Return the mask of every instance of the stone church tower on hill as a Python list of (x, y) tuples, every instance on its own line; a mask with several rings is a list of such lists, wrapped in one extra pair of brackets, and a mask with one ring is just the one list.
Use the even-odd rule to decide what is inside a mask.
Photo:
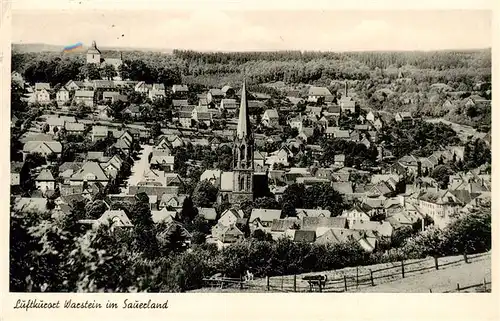
[(233, 204), (240, 204), (245, 201), (253, 201), (253, 186), (254, 164), (254, 139), (249, 118), (246, 88), (246, 83), (244, 80), (242, 89), (238, 123), (233, 148), (233, 190), (230, 197), (230, 202)]
[(101, 53), (99, 49), (97, 48), (96, 43), (94, 40), (92, 43), (92, 46), (88, 49), (86, 57), (87, 63), (87, 64), (94, 63), (98, 65), (101, 63)]

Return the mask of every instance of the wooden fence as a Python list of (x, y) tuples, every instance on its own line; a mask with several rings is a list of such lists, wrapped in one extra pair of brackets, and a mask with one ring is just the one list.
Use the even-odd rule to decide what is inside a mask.
[[(327, 279), (325, 283), (319, 282), (312, 282), (296, 275), (266, 277), (264, 286), (262, 283), (246, 282), (241, 279), (230, 279), (226, 278), (227, 281), (219, 281), (227, 285), (238, 285), (241, 289), (248, 288), (257, 289), (262, 292), (268, 291), (281, 292), (342, 292), (355, 291), (364, 287), (370, 287), (389, 282), (395, 280), (404, 278), (410, 275), (421, 274), (460, 263), (461, 262), (469, 263), (477, 258), (485, 255), (485, 253), (473, 256), (469, 256), (465, 255), (461, 258), (441, 263), (439, 257), (432, 260), (427, 259), (408, 261), (393, 262), (392, 266), (376, 269), (367, 269), (366, 267), (360, 266), (341, 272), (338, 276)], [(477, 287), (479, 285), (472, 285), (465, 287), (457, 285), (457, 289), (447, 292), (459, 292), (471, 288)], [(481, 284), (486, 290), (486, 285), (491, 284), (485, 280)], [(316, 276), (321, 276), (322, 272), (318, 272)], [(432, 293), (432, 288), (428, 290)]]
[[(464, 286), (457, 283), (456, 288), (455, 288), (451, 290), (445, 291), (445, 293), (453, 293), (468, 292), (472, 292), (472, 290), (477, 293), (480, 292), (491, 292), (491, 287), (492, 283), (485, 278), (482, 281), (482, 282), (470, 285)], [(432, 289), (429, 289), (429, 292), (432, 293)]]

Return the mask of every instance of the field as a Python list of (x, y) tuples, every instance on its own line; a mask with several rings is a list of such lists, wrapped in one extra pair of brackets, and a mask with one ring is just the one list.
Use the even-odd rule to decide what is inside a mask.
[[(468, 256), (469, 263), (465, 263), (463, 256), (454, 256), (438, 258), (439, 270), (435, 270), (435, 263), (433, 258), (404, 261), (404, 279), (400, 262), (380, 264), (360, 267), (357, 270), (358, 277), (356, 278), (356, 268), (347, 268), (339, 270), (318, 272), (301, 274), (296, 276), (296, 292), (309, 292), (309, 285), (302, 278), (307, 275), (326, 275), (328, 280), (322, 292), (345, 292), (349, 292), (408, 293), (427, 293), (431, 291), (436, 293), (451, 292), (457, 292), (457, 284), (460, 284), (460, 292), (477, 292), (484, 288), (483, 283), (486, 279), (487, 289), (491, 289), (491, 252)], [(250, 281), (242, 291), (238, 286), (223, 288), (205, 288), (192, 291), (193, 292), (217, 292), (221, 293), (242, 292), (253, 292), (257, 293), (267, 292), (267, 280), (263, 278)], [(279, 277), (270, 277), (269, 282), (269, 292), (293, 292), (294, 275)], [(373, 286), (370, 276), (372, 270)], [(312, 291), (319, 291), (316, 287)]]

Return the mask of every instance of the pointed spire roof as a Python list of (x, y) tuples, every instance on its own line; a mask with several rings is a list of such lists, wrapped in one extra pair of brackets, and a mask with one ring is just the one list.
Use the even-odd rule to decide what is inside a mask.
[(92, 41), (92, 44), (88, 51), (88, 53), (93, 54), (99, 54), (101, 53), (99, 49), (97, 48), (96, 43), (95, 41)]
[(248, 136), (250, 133), (250, 128), (251, 130), (248, 112), (248, 106), (246, 88), (246, 80), (244, 80), (241, 92), (241, 100), (239, 112), (239, 116), (237, 130), (237, 138), (241, 139)]

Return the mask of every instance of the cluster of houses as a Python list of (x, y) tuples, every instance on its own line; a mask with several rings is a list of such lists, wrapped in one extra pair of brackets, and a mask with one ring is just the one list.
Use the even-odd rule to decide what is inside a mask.
[(36, 83), (32, 86), (25, 83), (26, 97), (23, 99), (30, 104), (51, 105), (55, 105), (61, 110), (68, 111), (70, 105), (83, 105), (87, 107), (93, 108), (106, 103), (113, 103), (117, 101), (122, 101), (126, 102), (128, 100), (127, 95), (123, 94), (119, 91), (131, 85), (127, 81), (109, 80), (95, 80), (91, 81), (85, 80), (83, 81), (71, 80), (64, 84), (57, 84), (53, 87), (48, 83)]
[[(329, 184), (346, 199), (353, 201), (354, 207), (341, 213), (333, 213), (324, 209), (296, 209), (296, 216), (284, 218), (281, 210), (254, 208), (248, 217), (237, 206), (218, 214), (214, 208), (198, 208), (199, 214), (214, 226), (207, 240), (222, 248), (260, 230), (271, 235), (274, 240), (286, 236), (294, 241), (325, 244), (353, 240), (367, 251), (373, 251), (379, 242), (390, 240), (396, 230), (405, 226), (419, 229), (429, 217), (438, 227), (445, 227), (456, 214), (474, 207), (489, 205), (491, 194), (491, 176), (482, 168), (450, 176), (449, 185), (445, 189), (427, 175), (440, 164), (464, 159), (464, 148), (460, 146), (447, 146), (427, 157), (406, 156), (396, 159), (380, 142), (379, 134), (390, 118), (401, 124), (410, 124), (415, 120), (410, 113), (404, 112), (388, 115), (370, 111), (360, 113), (360, 106), (348, 93), (348, 85), (339, 99), (325, 87), (309, 86), (306, 93), (289, 92), (286, 97), (293, 104), (306, 103), (305, 111), (291, 114), (291, 107), (266, 108), (265, 102), (271, 96), (260, 93), (247, 94), (245, 87), (239, 90), (228, 85), (198, 93), (198, 104), (189, 104), (190, 88), (179, 83), (166, 89), (164, 85), (115, 79), (111, 80), (74, 81), (52, 88), (46, 83), (38, 83), (28, 89), (28, 100), (45, 106), (54, 102), (63, 110), (71, 104), (83, 104), (91, 108), (101, 121), (49, 114), (38, 118), (21, 138), (24, 160), (28, 154), (39, 154), (51, 162), (61, 157), (65, 146), (57, 139), (62, 132), (82, 135), (92, 142), (113, 138), (113, 148), (121, 152), (112, 156), (104, 156), (104, 151), (89, 151), (78, 156), (78, 161), (62, 163), (56, 172), (43, 166), (30, 173), (24, 172), (24, 162), (12, 162), (11, 167), (11, 186), (19, 186), (27, 174), (34, 177), (37, 192), (30, 198), (19, 198), (15, 202), (17, 209), (47, 211), (47, 199), (57, 187), (61, 194), (55, 201), (55, 211), (69, 212), (73, 200), (85, 200), (89, 202), (117, 177), (125, 161), (129, 161), (135, 141), (147, 145), (133, 165), (132, 174), (120, 193), (106, 195), (104, 202), (108, 208), (100, 218), (80, 221), (93, 226), (111, 223), (113, 227), (131, 227), (132, 223), (123, 209), (113, 207), (115, 203), (135, 202), (136, 193), (147, 193), (154, 223), (167, 223), (168, 228), (180, 227), (189, 241), (191, 235), (176, 220), (186, 197), (183, 177), (175, 172), (174, 149), (192, 144), (213, 149), (228, 146), (248, 168), (243, 169), (233, 164), (233, 172), (224, 172), (219, 169), (205, 169), (200, 178), (214, 184), (222, 194), (249, 193), (248, 183), (241, 173), (252, 172), (252, 179), (264, 179), (278, 203), (289, 184), (300, 183), (308, 187), (318, 183)], [(147, 125), (113, 123), (106, 102), (127, 101), (127, 90), (141, 93), (152, 101), (171, 95), (176, 125), (161, 129), (162, 136), (152, 137)], [(323, 167), (317, 162), (307, 167), (294, 167), (303, 156), (316, 156), (324, 153), (321, 146), (309, 142), (316, 132), (325, 137), (347, 140), (377, 148), (379, 161), (391, 160), (392, 166), (378, 171), (346, 167), (346, 156), (341, 153), (335, 154), (329, 167)], [(298, 136), (284, 140), (279, 133), (284, 124), (297, 130)], [(144, 106), (131, 104), (122, 111), (134, 117), (141, 115)], [(345, 129), (338, 124), (342, 115), (355, 118), (355, 125)], [(198, 128), (200, 123), (209, 129), (224, 114), (225, 128), (205, 130)], [(87, 59), (92, 63), (102, 62), (95, 44)], [(251, 126), (273, 129), (275, 134), (249, 133)], [(409, 175), (419, 176), (412, 185), (406, 184), (403, 178)], [(238, 149), (251, 141), (253, 146), (240, 154)], [(276, 143), (278, 147), (273, 151), (265, 150), (268, 143)], [(258, 118), (251, 109), (265, 110)], [(201, 166), (196, 161), (190, 160), (189, 165)]]
[[(424, 228), (424, 223), (429, 217), (437, 227), (444, 228), (449, 224), (453, 217), (462, 212), (466, 212), (475, 207), (488, 207), (491, 201), (491, 175), (482, 173), (480, 169), (451, 176), (448, 188), (440, 189), (435, 181), (429, 177), (419, 179), (413, 184), (402, 186), (402, 190), (398, 192), (399, 174), (386, 174), (372, 175), (370, 183), (358, 187), (349, 181), (350, 172), (346, 171), (328, 171), (317, 169), (315, 183), (319, 182), (328, 183), (345, 197), (355, 201), (353, 208), (335, 214), (323, 209), (296, 209), (296, 217), (283, 217), (281, 210), (253, 209), (248, 219), (241, 210), (230, 209), (221, 214), (213, 228), (209, 241), (223, 247), (235, 242), (258, 230), (269, 233), (274, 240), (284, 236), (296, 241), (325, 244), (340, 242), (350, 239), (356, 241), (367, 251), (373, 251), (379, 241), (390, 240), (397, 229), (407, 226), (417, 230)], [(301, 175), (291, 182), (309, 183), (301, 177), (314, 177), (309, 171), (303, 170)], [(272, 189), (278, 201), (287, 185)], [(289, 173), (300, 171), (292, 168)]]

